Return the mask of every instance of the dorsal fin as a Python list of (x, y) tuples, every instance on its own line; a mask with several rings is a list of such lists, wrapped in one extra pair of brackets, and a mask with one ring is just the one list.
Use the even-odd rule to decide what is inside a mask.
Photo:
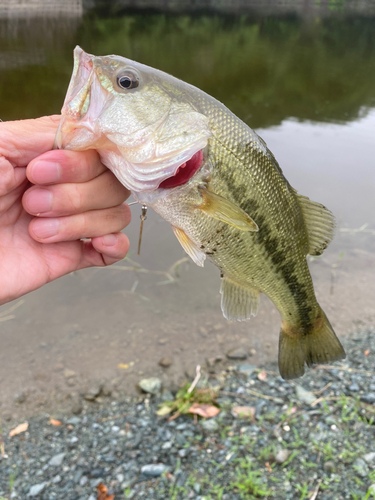
[(313, 255), (321, 255), (333, 238), (335, 226), (335, 220), (333, 214), (325, 207), (322, 204), (312, 201), (307, 197), (297, 194), (297, 197), (301, 207), (307, 231), (309, 247), (308, 248), (308, 254)]

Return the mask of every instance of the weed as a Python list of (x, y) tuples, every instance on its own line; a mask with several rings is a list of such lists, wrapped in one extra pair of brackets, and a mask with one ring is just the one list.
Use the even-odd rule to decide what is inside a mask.
[(188, 414), (190, 408), (194, 403), (203, 404), (217, 405), (216, 401), (217, 391), (210, 388), (199, 389), (195, 388), (190, 391), (191, 384), (188, 381), (177, 393), (174, 401), (166, 401), (161, 404), (157, 414), (163, 416), (173, 412), (173, 418), (183, 414)]
[(247, 456), (245, 459), (241, 459), (238, 461), (239, 465), (239, 469), (236, 480), (231, 486), (239, 492), (241, 499), (248, 500), (255, 498), (264, 497), (270, 495), (271, 491), (267, 488), (262, 479), (265, 476), (258, 470), (253, 470), (253, 465)]
[(297, 484), (296, 485), (297, 490), (301, 493), (300, 499), (298, 500), (304, 500), (307, 498), (308, 494), (308, 483), (306, 482), (301, 485)]

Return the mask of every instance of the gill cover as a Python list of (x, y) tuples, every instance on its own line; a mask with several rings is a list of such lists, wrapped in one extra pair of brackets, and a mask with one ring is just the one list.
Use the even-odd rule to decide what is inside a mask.
[(85, 53), (78, 45), (74, 51), (74, 69), (64, 103), (60, 125), (56, 136), (55, 147), (76, 150), (97, 149), (103, 162), (127, 188), (136, 193), (156, 189), (166, 179), (175, 175), (180, 165), (184, 164), (198, 151), (205, 147), (211, 134), (206, 116), (195, 109), (187, 97), (190, 86), (167, 74), (144, 65), (119, 56), (108, 56), (98, 57)]

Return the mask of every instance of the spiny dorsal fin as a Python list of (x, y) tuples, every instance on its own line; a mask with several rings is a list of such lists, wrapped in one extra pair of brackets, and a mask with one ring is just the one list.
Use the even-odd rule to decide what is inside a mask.
[(222, 296), (221, 301), (221, 306), (224, 317), (228, 320), (236, 320), (240, 321), (248, 319), (253, 315), (254, 316), (257, 314), (259, 298), (259, 291), (254, 289), (245, 287), (240, 284), (225, 276), (222, 278), (220, 292)]
[(221, 196), (209, 191), (205, 187), (201, 186), (199, 190), (203, 200), (201, 204), (196, 206), (197, 209), (201, 210), (211, 217), (234, 227), (242, 231), (250, 231), (257, 232), (259, 229), (256, 223), (247, 213), (230, 201)]
[(172, 226), (173, 231), (181, 245), (185, 251), (192, 259), (198, 266), (203, 267), (206, 256), (204, 252), (198, 248), (198, 246), (194, 243), (191, 240), (184, 231), (176, 227)]
[(318, 255), (322, 254), (332, 240), (334, 234), (335, 222), (333, 214), (325, 207), (322, 204), (312, 201), (307, 197), (297, 194), (297, 197), (301, 207), (307, 231), (309, 245), (308, 250), (308, 254), (313, 255)]

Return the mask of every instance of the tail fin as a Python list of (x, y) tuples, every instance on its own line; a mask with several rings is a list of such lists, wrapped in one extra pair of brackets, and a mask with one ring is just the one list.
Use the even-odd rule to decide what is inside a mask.
[(322, 364), (340, 360), (345, 358), (345, 352), (340, 342), (336, 336), (324, 312), (320, 308), (320, 312), (312, 330), (308, 332), (304, 332), (301, 328), (295, 328), (289, 323), (283, 321), (280, 333), (279, 346), (279, 368), (282, 378), (287, 379), (293, 379), (302, 376), (305, 372), (305, 362), (309, 367), (315, 364)]

